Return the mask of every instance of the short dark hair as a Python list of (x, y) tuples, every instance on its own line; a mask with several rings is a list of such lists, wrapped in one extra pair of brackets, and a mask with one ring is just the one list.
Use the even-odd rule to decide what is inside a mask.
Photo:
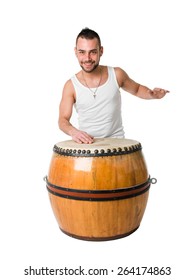
[(101, 41), (99, 36), (98, 33), (93, 30), (90, 29), (86, 27), (87, 28), (82, 29), (80, 33), (78, 35), (76, 39), (76, 45), (79, 37), (80, 39), (80, 37), (83, 38), (88, 39), (92, 39), (97, 38), (100, 48), (101, 46)]

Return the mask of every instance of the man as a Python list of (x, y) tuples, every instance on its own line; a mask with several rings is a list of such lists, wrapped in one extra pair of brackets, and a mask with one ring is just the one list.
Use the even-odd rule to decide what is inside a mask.
[[(155, 88), (152, 90), (132, 80), (123, 69), (116, 67), (115, 68), (101, 65), (99, 65), (100, 59), (103, 53), (103, 49), (99, 35), (95, 31), (85, 28), (78, 35), (76, 41), (75, 53), (82, 70), (65, 83), (59, 110), (59, 127), (62, 131), (71, 136), (74, 141), (78, 143), (84, 143), (89, 144), (93, 143), (95, 137), (101, 137), (124, 138), (124, 133), (121, 114), (121, 103), (120, 88), (138, 97), (145, 99), (159, 99), (165, 96), (168, 91), (160, 88)], [(70, 122), (73, 107), (74, 105), (78, 115), (79, 125), (79, 129), (75, 128)]]

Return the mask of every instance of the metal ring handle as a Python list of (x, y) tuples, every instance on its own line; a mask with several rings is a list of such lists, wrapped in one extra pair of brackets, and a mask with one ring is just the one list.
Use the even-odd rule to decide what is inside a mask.
[(47, 184), (47, 175), (43, 177), (43, 179)]
[(155, 178), (150, 178), (149, 181), (151, 184), (156, 184), (157, 183), (157, 179)]

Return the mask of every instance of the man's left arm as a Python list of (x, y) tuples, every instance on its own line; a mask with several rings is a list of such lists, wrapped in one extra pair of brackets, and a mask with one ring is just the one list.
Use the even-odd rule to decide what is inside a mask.
[(155, 88), (152, 90), (145, 86), (141, 85), (139, 85), (138, 90), (134, 95), (136, 95), (138, 97), (145, 99), (160, 99), (164, 97), (169, 91), (161, 88)]
[(120, 87), (124, 90), (140, 98), (145, 99), (159, 99), (164, 97), (169, 91), (161, 88), (154, 88), (153, 90), (147, 87), (136, 82), (129, 77), (125, 71), (120, 68), (115, 68), (115, 71), (117, 79), (119, 86)]

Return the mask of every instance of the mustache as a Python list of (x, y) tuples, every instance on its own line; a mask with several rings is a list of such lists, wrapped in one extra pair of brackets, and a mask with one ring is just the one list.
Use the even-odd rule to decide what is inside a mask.
[(81, 67), (84, 72), (90, 73), (94, 71), (98, 66), (100, 64), (94, 64), (94, 65), (90, 71), (87, 71), (84, 66), (83, 64), (80, 64)]
[(86, 60), (88, 61), (83, 61), (83, 63), (95, 63), (95, 61), (91, 60)]

